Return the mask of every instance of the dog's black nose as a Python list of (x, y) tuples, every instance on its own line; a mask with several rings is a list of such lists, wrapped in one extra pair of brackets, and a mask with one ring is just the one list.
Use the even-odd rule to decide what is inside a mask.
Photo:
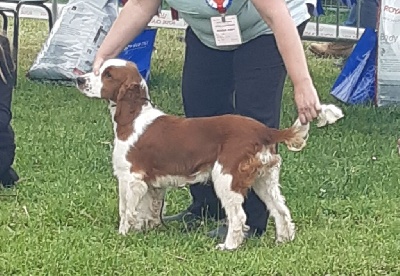
[(76, 83), (79, 85), (84, 85), (85, 83), (85, 79), (82, 77), (77, 77), (76, 79)]

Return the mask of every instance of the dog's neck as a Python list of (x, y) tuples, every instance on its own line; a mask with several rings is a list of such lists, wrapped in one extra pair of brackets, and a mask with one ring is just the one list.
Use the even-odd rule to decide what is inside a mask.
[(110, 112), (111, 118), (112, 124), (113, 122), (113, 127), (114, 135), (116, 135), (116, 129), (117, 125), (115, 121), (114, 120), (115, 113), (116, 109), (116, 103), (114, 101), (110, 100), (109, 101), (108, 108)]
[(109, 103), (109, 108), (113, 123), (114, 135), (119, 139), (123, 141), (127, 140), (130, 135), (135, 131), (135, 123), (138, 119), (138, 118), (143, 116), (145, 117), (157, 110), (155, 109), (151, 103), (151, 102), (144, 98), (143, 104), (121, 103), (119, 107), (115, 102), (111, 101)]

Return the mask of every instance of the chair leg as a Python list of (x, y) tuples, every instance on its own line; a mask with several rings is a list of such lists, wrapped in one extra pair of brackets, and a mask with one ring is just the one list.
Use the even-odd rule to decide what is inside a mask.
[(16, 77), (15, 80), (15, 86), (17, 86), (18, 72), (18, 65), (19, 39), (19, 10), (14, 10), (16, 11), (12, 11), (12, 12), (14, 16), (13, 37), (13, 52), (12, 50), (13, 56), (13, 61), (14, 59)]
[(53, 18), (51, 9), (47, 7), (44, 3), (39, 3), (35, 4), (27, 2), (21, 2), (17, 4), (16, 9), (19, 15), (19, 11), (20, 9), (23, 5), (32, 6), (40, 7), (44, 9), (45, 9), (48, 15), (48, 18), (49, 32), (52, 30), (53, 26)]
[[(13, 11), (14, 15), (14, 26), (13, 45), (14, 49), (13, 50), (13, 57), (15, 64), (15, 70), (17, 75), (18, 61), (18, 56), (19, 36), (19, 12), (22, 6), (24, 5), (39, 6), (45, 9), (48, 14), (49, 21), (48, 19), (49, 27), (49, 32), (52, 30), (53, 26), (53, 19), (52, 12), (46, 5), (42, 4), (30, 4), (26, 2), (21, 2), (17, 4), (16, 9), (17, 10)], [(17, 79), (16, 77), (15, 86), (17, 85)]]
[(48, 17), (49, 31), (50, 33), (53, 27), (53, 17), (51, 9), (46, 6), (46, 5), (42, 3), (38, 5), (45, 9), (48, 15)]
[(8, 18), (6, 14), (5, 15), (4, 11), (0, 11), (0, 15), (2, 16), (3, 22), (3, 33), (6, 37), (7, 36), (8, 28)]

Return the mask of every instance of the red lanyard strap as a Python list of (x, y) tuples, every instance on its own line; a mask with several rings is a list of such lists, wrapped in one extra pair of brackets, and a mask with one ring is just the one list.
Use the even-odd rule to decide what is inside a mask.
[(226, 13), (226, 12), (228, 8), (232, 3), (233, 0), (206, 0), (206, 3), (212, 8), (217, 10), (221, 15)]
[(179, 20), (179, 16), (178, 11), (172, 8), (170, 8), (171, 12), (172, 21), (173, 20)]
[(223, 5), (225, 1), (226, 0), (213, 0), (217, 5), (216, 9), (217, 9), (220, 14), (224, 14), (226, 12), (226, 8), (223, 7)]

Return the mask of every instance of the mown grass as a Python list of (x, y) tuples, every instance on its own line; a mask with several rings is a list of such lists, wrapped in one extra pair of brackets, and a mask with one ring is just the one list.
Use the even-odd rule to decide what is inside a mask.
[[(13, 110), (17, 144), (16, 168), (22, 179), (17, 189), (0, 193), (13, 194), (17, 197), (0, 197), (0, 275), (7, 275), (400, 275), (399, 255), (400, 249), (399, 185), (400, 167), (396, 147), (400, 123), (399, 108), (376, 108), (372, 106), (345, 107), (334, 100), (328, 93), (339, 71), (329, 59), (318, 59), (308, 54), (308, 60), (316, 86), (324, 102), (337, 104), (343, 108), (346, 117), (336, 124), (322, 129), (312, 128), (308, 145), (304, 151), (296, 153), (281, 149), (284, 162), (281, 175), (283, 191), (298, 229), (296, 241), (283, 246), (274, 246), (273, 220), (262, 239), (251, 239), (237, 252), (219, 252), (214, 249), (217, 242), (206, 237), (205, 232), (213, 226), (207, 224), (196, 232), (185, 234), (180, 232), (180, 226), (175, 224), (144, 234), (132, 234), (127, 237), (120, 237), (116, 231), (118, 218), (116, 181), (113, 177), (110, 160), (112, 136), (110, 118), (105, 103), (88, 99), (81, 95), (72, 87), (49, 85), (29, 81), (24, 76), (35, 58), (47, 35), (45, 22), (24, 20), (22, 24), (20, 58), (19, 85), (14, 94)], [(183, 33), (171, 30), (160, 30), (152, 65), (151, 94), (154, 102), (166, 112), (183, 115), (180, 92), (180, 75), (183, 57), (183, 44), (176, 39)], [(189, 204), (190, 198), (186, 189), (168, 192), (168, 214), (180, 211)], [(290, 82), (286, 84), (282, 116), (282, 126), (289, 126), (296, 116)]]

